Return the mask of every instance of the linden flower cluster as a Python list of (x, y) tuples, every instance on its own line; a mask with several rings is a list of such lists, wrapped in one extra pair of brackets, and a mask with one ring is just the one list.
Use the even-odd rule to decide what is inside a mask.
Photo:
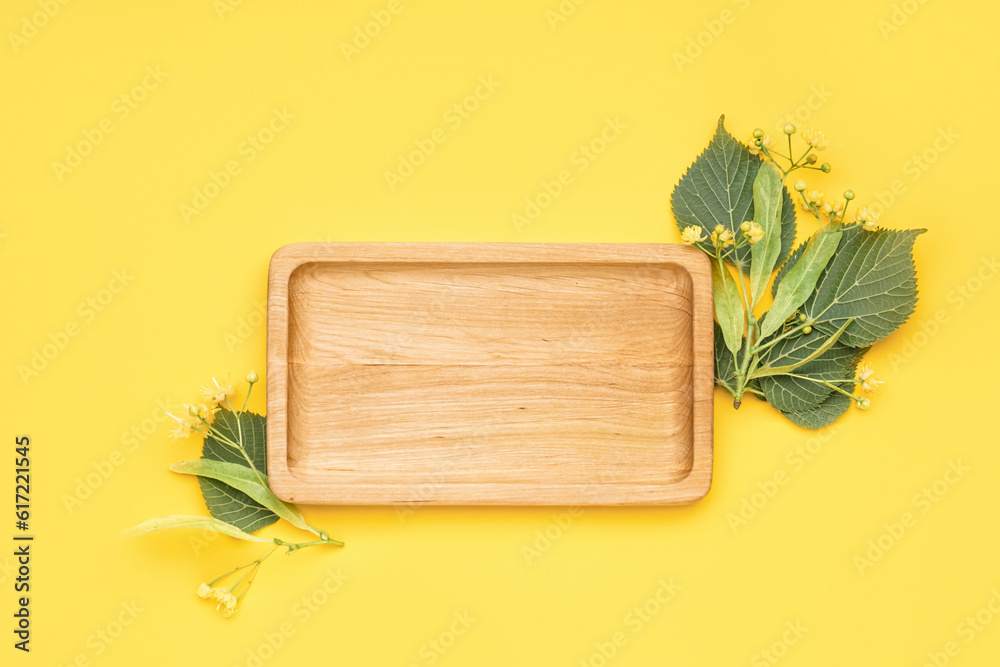
[[(798, 135), (806, 145), (808, 150), (797, 160), (793, 159), (792, 135), (798, 131), (793, 123), (787, 123), (782, 130), (788, 137), (788, 157), (776, 151), (770, 138), (760, 129), (754, 130), (749, 149), (751, 154), (761, 156), (775, 162), (775, 157), (781, 157), (792, 163), (786, 174), (798, 168), (813, 169), (828, 173), (833, 169), (828, 161), (818, 167), (814, 166), (818, 159), (814, 151), (822, 151), (829, 147), (830, 141), (822, 131), (812, 128), (805, 129)], [(824, 193), (815, 189), (810, 189), (804, 180), (798, 179), (793, 188), (800, 193), (802, 208), (816, 217), (825, 230), (828, 225), (837, 224), (845, 225), (845, 214), (850, 202), (855, 198), (855, 193), (848, 189), (843, 195), (843, 200), (832, 201), (825, 199)], [(862, 225), (866, 231), (875, 231), (879, 213), (871, 206), (860, 206), (855, 215), (855, 220), (845, 226)]]
[[(219, 411), (221, 405), (225, 403), (231, 412), (236, 412), (229, 400), (235, 393), (236, 387), (228, 376), (225, 383), (221, 383), (213, 376), (211, 384), (206, 384), (201, 390), (203, 402), (194, 404), (183, 404), (184, 412), (180, 417), (170, 413), (165, 413), (178, 423), (174, 430), (169, 433), (169, 437), (176, 439), (184, 439), (196, 432), (205, 435), (209, 435), (215, 414)], [(246, 378), (251, 388), (260, 379), (255, 372), (251, 371)], [(247, 391), (247, 400), (251, 392)]]
[[(258, 559), (232, 569), (208, 583), (201, 583), (198, 587), (196, 593), (200, 599), (217, 602), (216, 610), (220, 612), (224, 618), (230, 618), (236, 613), (239, 602), (246, 594), (256, 577), (262, 562), (279, 547), (275, 546)], [(228, 577), (242, 571), (242, 575), (228, 588), (215, 585)]]
[[(798, 136), (806, 145), (806, 150), (798, 159), (794, 159), (792, 137), (797, 131), (793, 123), (787, 123), (782, 130), (788, 138), (788, 156), (783, 155), (775, 150), (769, 137), (760, 129), (754, 130), (750, 152), (774, 163), (785, 176), (797, 169), (812, 169), (828, 173), (833, 169), (828, 161), (816, 168), (817, 157), (814, 151), (822, 151), (829, 147), (830, 141), (822, 131), (811, 128), (802, 131)], [(816, 189), (810, 189), (805, 180), (799, 179), (794, 184), (794, 190), (800, 194), (802, 208), (813, 215), (824, 230), (834, 225), (845, 227), (860, 225), (867, 231), (875, 231), (880, 216), (873, 206), (860, 206), (856, 212), (854, 222), (845, 223), (846, 212), (851, 201), (855, 199), (855, 193), (850, 189), (844, 192), (842, 200), (826, 200), (824, 193)], [(873, 370), (869, 364), (865, 363), (859, 367), (854, 383), (859, 386), (864, 394), (873, 395), (882, 381), (876, 378)], [(862, 410), (871, 408), (871, 398), (856, 395), (832, 383), (823, 383), (847, 396)], [(798, 316), (802, 336), (812, 333), (812, 327), (807, 324), (805, 315)], [(778, 165), (775, 157), (781, 157), (789, 162), (789, 168), (785, 169)]]
[[(705, 238), (703, 228), (696, 226), (688, 226), (682, 231), (681, 238), (683, 244), (696, 246), (713, 257), (718, 257), (721, 252), (723, 256), (731, 249), (755, 244), (763, 238), (764, 234), (763, 230), (758, 223), (751, 221), (744, 221), (739, 228), (739, 238), (734, 232), (723, 225), (717, 225), (709, 236)], [(711, 250), (703, 245), (707, 239), (710, 243)]]
[[(780, 175), (782, 188), (792, 172), (799, 170), (812, 170), (828, 173), (833, 169), (828, 161), (818, 165), (818, 153), (830, 147), (830, 139), (820, 130), (809, 128), (799, 132), (793, 123), (787, 123), (782, 130), (787, 140), (787, 154), (761, 129), (755, 129), (749, 145), (749, 152), (760, 159), (769, 161)], [(846, 223), (849, 205), (856, 197), (852, 190), (845, 191), (842, 198), (827, 198), (822, 191), (810, 188), (804, 180), (798, 179), (792, 187), (799, 193), (802, 207), (816, 218), (824, 232), (860, 225), (867, 231), (875, 231), (880, 214), (873, 206), (859, 206), (852, 221)], [(742, 247), (755, 245), (766, 236), (760, 224), (749, 219), (733, 229), (720, 223), (712, 229), (692, 224), (682, 229), (681, 240), (683, 244), (699, 248), (718, 262), (723, 276), (730, 275), (722, 266), (723, 260), (733, 259), (727, 255)], [(867, 363), (857, 370), (856, 376), (835, 381), (806, 377), (802, 378), (819, 383), (850, 398), (860, 409), (869, 409), (872, 401), (864, 394), (873, 395), (881, 382)], [(777, 340), (813, 334), (813, 326), (804, 313), (793, 313), (785, 323), (785, 332)], [(752, 307), (747, 298), (743, 273), (738, 269), (737, 278), (746, 322), (753, 322)], [(773, 343), (754, 346), (752, 335), (746, 337), (746, 357), (740, 372), (747, 372), (754, 352), (765, 350)], [(734, 405), (739, 408), (741, 387), (738, 383)], [(792, 137), (797, 134), (803, 145), (796, 146)], [(860, 396), (844, 388), (860, 389)], [(793, 377), (803, 376), (785, 373)]]

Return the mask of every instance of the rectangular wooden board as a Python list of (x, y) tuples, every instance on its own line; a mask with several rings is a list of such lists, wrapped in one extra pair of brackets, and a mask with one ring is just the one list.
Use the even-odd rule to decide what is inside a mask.
[(480, 504), (569, 505), (668, 504), (694, 501), (708, 493), (712, 471), (713, 326), (710, 265), (705, 254), (686, 246), (662, 244), (375, 243), (309, 243), (284, 246), (273, 255), (269, 270), (267, 344), (268, 475), (275, 494), (289, 502), (334, 504)]

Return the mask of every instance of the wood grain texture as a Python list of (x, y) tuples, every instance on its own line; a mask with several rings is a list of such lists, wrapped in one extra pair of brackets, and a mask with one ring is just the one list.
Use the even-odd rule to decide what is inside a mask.
[(291, 502), (353, 504), (658, 504), (694, 501), (704, 495), (711, 484), (713, 356), (710, 267), (704, 254), (685, 246), (650, 244), (342, 244), (293, 244), (279, 249), (271, 260), (268, 295), (268, 472), (274, 493)]

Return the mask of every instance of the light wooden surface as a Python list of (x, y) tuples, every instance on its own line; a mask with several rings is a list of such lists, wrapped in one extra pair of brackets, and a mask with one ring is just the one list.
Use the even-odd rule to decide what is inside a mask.
[(654, 244), (320, 243), (287, 245), (276, 252), (270, 264), (268, 299), (268, 473), (274, 493), (291, 502), (351, 504), (661, 504), (693, 501), (703, 496), (711, 485), (713, 356), (711, 285), (707, 257), (685, 246)]

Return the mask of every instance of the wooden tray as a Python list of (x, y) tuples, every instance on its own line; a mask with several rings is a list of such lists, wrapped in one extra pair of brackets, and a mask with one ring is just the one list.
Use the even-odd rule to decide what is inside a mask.
[(368, 504), (517, 504), (524, 505), (653, 504), (689, 502), (705, 496), (711, 484), (712, 454), (713, 329), (710, 264), (702, 252), (679, 245), (639, 244), (372, 243), (310, 243), (284, 246), (273, 255), (269, 272), (267, 353), (268, 471), (273, 491), (284, 500), (307, 503)]

